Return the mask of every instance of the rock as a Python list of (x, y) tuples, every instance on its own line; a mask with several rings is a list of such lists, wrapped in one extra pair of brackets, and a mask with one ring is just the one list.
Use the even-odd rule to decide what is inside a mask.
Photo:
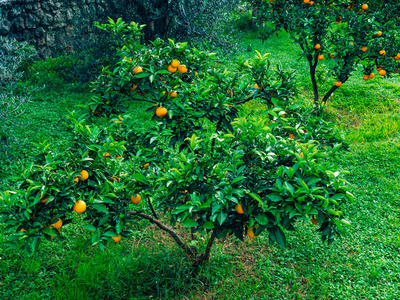
[(21, 15), (22, 11), (22, 10), (21, 6), (14, 6), (9, 13), (9, 17), (12, 19), (17, 17)]
[(41, 20), (40, 24), (43, 25), (47, 26), (52, 24), (53, 22), (53, 18), (50, 13), (45, 13), (42, 19)]
[(0, 35), (6, 35), (10, 32), (11, 28), (11, 22), (7, 21), (9, 20), (5, 20), (1, 23), (0, 24)]
[(22, 31), (25, 27), (25, 23), (23, 18), (21, 17), (19, 17), (15, 19), (14, 20), (11, 26), (13, 32), (15, 32)]
[(26, 27), (29, 28), (36, 28), (37, 24), (38, 26), (40, 22), (40, 19), (34, 14), (29, 14), (27, 18), (25, 24), (26, 22)]
[(38, 37), (43, 37), (45, 34), (45, 29), (44, 31), (43, 27), (38, 27), (35, 31), (35, 35)]

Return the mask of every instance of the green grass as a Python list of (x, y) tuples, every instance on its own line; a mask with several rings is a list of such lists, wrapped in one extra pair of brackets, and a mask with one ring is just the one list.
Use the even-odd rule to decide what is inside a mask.
[[(97, 247), (83, 249), (82, 245), (89, 234), (79, 226), (84, 223), (80, 219), (63, 229), (63, 235), (69, 239), (63, 242), (44, 242), (40, 251), (34, 258), (27, 258), (23, 252), (0, 252), (0, 299), (288, 299), (400, 299), (400, 161), (398, 155), (400, 151), (398, 101), (400, 94), (398, 77), (391, 79), (378, 78), (365, 82), (361, 79), (361, 72), (356, 72), (355, 76), (343, 85), (328, 102), (327, 115), (345, 130), (352, 144), (348, 152), (341, 152), (336, 160), (332, 158), (332, 163), (339, 164), (342, 169), (350, 171), (347, 179), (352, 185), (351, 191), (355, 196), (354, 202), (348, 204), (345, 210), (352, 225), (346, 229), (346, 236), (329, 246), (321, 242), (320, 237), (310, 222), (300, 222), (295, 233), (288, 233), (288, 248), (284, 250), (275, 245), (270, 245), (264, 235), (254, 240), (247, 239), (242, 243), (233, 238), (218, 241), (212, 251), (210, 262), (197, 271), (193, 270), (182, 251), (175, 246), (169, 237), (144, 221), (135, 225), (135, 234), (115, 246), (112, 242), (104, 253)], [(32, 120), (29, 126), (18, 128), (16, 134), (21, 142), (21, 146), (14, 145), (15, 158), (12, 163), (2, 162), (0, 168), (5, 177), (16, 172), (28, 164), (31, 150), (30, 142), (38, 142), (47, 139), (54, 144), (54, 151), (63, 151), (72, 136), (65, 124), (65, 111), (74, 109), (74, 105), (84, 103), (90, 99), (88, 90), (73, 91), (74, 86), (50, 84), (50, 88), (35, 92), (31, 103), (26, 106), (25, 120)], [(267, 41), (263, 44), (255, 38), (255, 33), (248, 33), (243, 40), (244, 49), (251, 44), (251, 49), (270, 54), (271, 60), (289, 69), (297, 70), (299, 84), (302, 90), (300, 99), (311, 100), (310, 83), (306, 62), (296, 60), (299, 51), (284, 33)], [(135, 105), (132, 109), (139, 115), (143, 114), (143, 108)], [(245, 111), (257, 110), (257, 106), (249, 103)], [(3, 180), (0, 184), (7, 187), (11, 182)], [(246, 57), (254, 56), (254, 52), (245, 52)], [(36, 69), (45, 69), (41, 62)], [(0, 236), (7, 234), (0, 227)], [(330, 87), (323, 85), (323, 91)]]

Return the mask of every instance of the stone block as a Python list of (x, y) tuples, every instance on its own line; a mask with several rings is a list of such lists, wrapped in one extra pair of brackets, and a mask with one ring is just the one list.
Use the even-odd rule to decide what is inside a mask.
[(4, 20), (4, 21), (0, 23), (0, 35), (6, 35), (10, 32), (11, 28), (11, 22), (7, 20)]

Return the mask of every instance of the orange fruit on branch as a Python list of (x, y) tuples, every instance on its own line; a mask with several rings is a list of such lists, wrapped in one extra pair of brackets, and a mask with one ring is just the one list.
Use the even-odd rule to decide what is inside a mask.
[(138, 194), (136, 194), (135, 198), (133, 194), (131, 197), (131, 199), (130, 197), (132, 203), (135, 204), (136, 204), (140, 203), (141, 199), (141, 196)]
[(319, 55), (318, 58), (318, 60), (323, 60), (324, 59), (324, 55)]
[(86, 203), (84, 201), (80, 200), (78, 200), (73, 207), (73, 210), (77, 213), (81, 213), (85, 212), (86, 208)]
[(314, 49), (318, 50), (322, 47), (321, 46), (320, 44), (316, 44), (314, 47)]
[(367, 50), (368, 50), (366, 46), (365, 46), (361, 48), (362, 53), (363, 52), (367, 52)]
[(244, 214), (244, 211), (241, 203), (240, 203), (236, 205), (235, 208), (236, 212), (239, 214)]
[(172, 66), (173, 65), (168, 65), (167, 70), (171, 73), (175, 73), (177, 70), (178, 69)]
[(180, 62), (176, 59), (175, 59), (169, 64), (174, 68), (178, 68), (180, 66)]
[(49, 198), (42, 199), (46, 196), (44, 195), (43, 194), (40, 198), (40, 203), (44, 204), (47, 203), (48, 199)]
[(380, 72), (379, 70), (379, 75), (384, 76), (386, 75), (386, 71), (385, 70), (381, 70)]
[(53, 227), (57, 229), (60, 229), (62, 225), (62, 220), (59, 218), (53, 218), (52, 221), (50, 228)]
[(89, 173), (85, 170), (83, 170), (80, 172), (81, 176), (79, 176), (81, 179), (85, 181), (86, 180), (89, 178)]
[(336, 81), (335, 84), (336, 87), (340, 87), (342, 84), (342, 82), (338, 81)]
[(375, 76), (374, 72), (373, 74), (372, 72), (369, 76), (370, 79), (373, 79)]
[(255, 226), (253, 226), (249, 228), (248, 227), (247, 234), (250, 238), (256, 238), (259, 236), (255, 236), (254, 233), (255, 228), (256, 230)]
[(134, 68), (133, 71), (133, 72), (135, 75), (139, 73), (143, 72), (143, 68), (139, 66), (138, 66)]
[(178, 70), (179, 73), (183, 74), (187, 72), (188, 70), (186, 66), (184, 65), (179, 65)]
[(363, 79), (366, 81), (370, 78), (369, 75), (365, 75), (364, 74)]
[(156, 115), (161, 118), (162, 117), (166, 116), (167, 114), (167, 109), (163, 107), (157, 107), (156, 111)]
[(363, 4), (362, 7), (363, 10), (367, 10), (368, 9), (368, 5), (367, 4)]

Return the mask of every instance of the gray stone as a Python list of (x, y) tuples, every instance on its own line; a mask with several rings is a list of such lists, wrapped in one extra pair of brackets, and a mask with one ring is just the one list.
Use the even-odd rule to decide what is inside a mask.
[(40, 8), (40, 3), (34, 3), (33, 6), (33, 10), (36, 10)]
[(26, 20), (26, 27), (29, 28), (36, 28), (37, 24), (38, 26), (40, 22), (40, 20), (37, 16), (33, 14), (29, 14)]
[(99, 6), (97, 6), (97, 14), (98, 16), (102, 16), (104, 14), (104, 10), (105, 11), (103, 7)]
[(38, 27), (37, 29), (36, 27), (35, 34), (37, 37), (43, 37), (45, 34), (45, 29), (44, 31), (43, 27)]
[(66, 12), (66, 17), (68, 21), (72, 20), (74, 17), (74, 13), (72, 9), (70, 8), (68, 8)]
[(10, 32), (11, 28), (11, 22), (7, 21), (9, 20), (5, 20), (1, 23), (0, 24), (0, 35), (6, 35)]
[(55, 43), (55, 32), (49, 31), (51, 32), (47, 32), (46, 35), (46, 42), (49, 46), (53, 46)]
[[(66, 16), (60, 12), (58, 12), (54, 17), (54, 22), (56, 26), (61, 23), (64, 23), (66, 20)], [(63, 26), (59, 26), (57, 27), (61, 27)]]
[(38, 10), (34, 11), (34, 13), (39, 19), (43, 19), (43, 18), (45, 14), (43, 10), (41, 9), (36, 9)]
[(21, 17), (19, 17), (15, 19), (14, 20), (11, 27), (13, 32), (15, 32), (22, 31), (25, 27), (24, 19)]
[(11, 10), (9, 14), (10, 19), (11, 18), (15, 18), (21, 15), (22, 11), (22, 10), (21, 6), (14, 6)]
[(43, 25), (47, 26), (52, 24), (53, 22), (53, 18), (51, 14), (47, 13), (46, 12), (41, 20), (40, 24)]

